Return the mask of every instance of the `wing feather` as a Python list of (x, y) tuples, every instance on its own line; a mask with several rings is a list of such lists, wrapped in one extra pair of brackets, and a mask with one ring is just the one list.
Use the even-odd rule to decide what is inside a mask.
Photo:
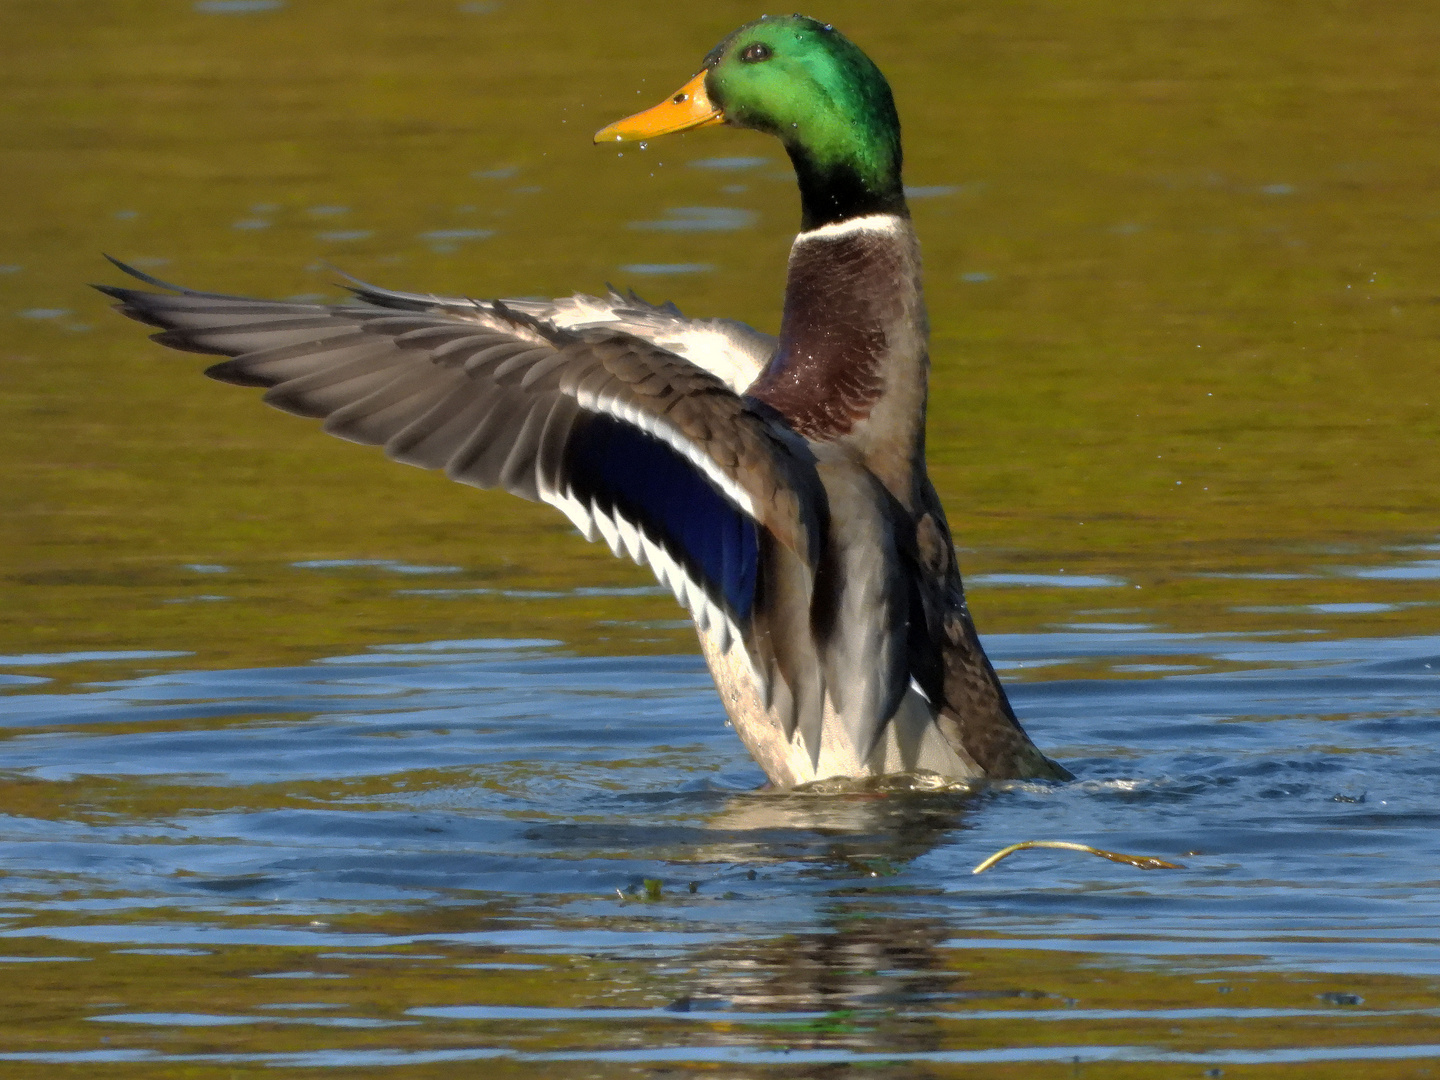
[(341, 408), (384, 388), (403, 376), (407, 369), (403, 355), (392, 347), (361, 355), (342, 363), (324, 367), (297, 378), (280, 383), (267, 391), (263, 399), (269, 405), (301, 416), (324, 418)]
[(184, 351), (221, 355), (253, 352), (300, 341), (315, 342), (351, 332), (351, 325), (327, 315), (270, 319), (264, 322), (245, 322), (233, 325), (227, 324), (203, 330), (185, 327), (176, 328), (154, 335), (154, 339), (161, 344)]
[[(559, 329), (576, 331), (599, 328), (624, 333), (657, 346), (683, 358), (720, 379), (736, 393), (743, 392), (758, 376), (776, 350), (776, 339), (733, 319), (687, 319), (672, 302), (654, 306), (630, 292), (627, 296), (612, 289), (603, 298), (580, 294), (552, 300), (510, 299), (499, 302), (499, 306)], [(448, 312), (455, 318), (478, 319), (494, 315), (495, 306), (473, 299), (391, 291), (351, 279), (351, 292), (368, 303), (397, 310)]]
[(453, 392), (453, 388), (435, 380), (431, 372), (422, 369), (407, 371), (396, 379), (365, 396), (332, 412), (325, 421), (323, 428), (329, 434), (362, 444), (385, 444), (396, 423), (403, 422), (418, 411), (423, 413)]
[(326, 363), (338, 365), (362, 357), (380, 355), (390, 347), (382, 340), (360, 331), (328, 338), (322, 342), (308, 342), (275, 348), (245, 355), (243, 359), (235, 359), (213, 365), (205, 373), (212, 378), (235, 385), (255, 387), (269, 387), (301, 377), (314, 370), (321, 357)]
[(516, 415), (515, 402), (504, 396), (496, 395), (485, 398), (487, 410), (473, 425), (465, 441), (449, 458), (443, 468), (450, 479), (482, 488), (499, 487), (500, 472), (515, 436), (528, 414), (528, 408)]
[(385, 453), (396, 460), (423, 468), (442, 469), (466, 442), (474, 428), (484, 420), (494, 406), (492, 399), (475, 400), (461, 379), (459, 384), (440, 402), (402, 428), (384, 443)]
[(808, 585), (819, 549), (826, 497), (808, 447), (778, 419), (741, 398), (731, 384), (633, 330), (634, 321), (679, 332), (680, 315), (662, 308), (598, 324), (557, 325), (517, 304), (424, 300), (357, 290), (363, 303), (332, 307), (270, 302), (181, 291), (179, 295), (106, 287), (127, 314), (162, 329), (157, 339), (171, 347), (231, 356), (208, 372), (222, 381), (268, 388), (264, 400), (288, 411), (325, 419), (325, 431), (353, 441), (382, 446), (389, 457), (480, 487), (497, 487), (556, 506), (589, 537), (601, 536), (614, 551), (648, 565), (697, 620), (726, 644), (742, 639), (761, 678), (764, 696), (788, 710), (782, 722), (811, 738), (824, 701), (823, 675), (805, 651), (758, 643), (755, 620), (776, 619), (761, 594), (761, 546), (787, 551), (788, 585), (772, 594), (799, 603), (785, 629), (802, 635)]

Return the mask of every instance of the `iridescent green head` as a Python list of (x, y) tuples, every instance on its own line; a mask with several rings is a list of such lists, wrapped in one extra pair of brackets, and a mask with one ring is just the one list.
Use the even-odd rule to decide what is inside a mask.
[(720, 108), (727, 123), (772, 134), (783, 142), (795, 166), (800, 183), (806, 228), (867, 213), (902, 210), (900, 125), (888, 82), (870, 58), (832, 26), (799, 15), (755, 20), (731, 34), (705, 58), (705, 86), (712, 102)]
[(706, 56), (701, 74), (660, 106), (605, 128), (596, 141), (645, 137), (721, 122), (773, 134), (781, 140), (795, 165), (801, 194), (804, 229), (871, 213), (904, 213), (900, 127), (889, 85), (877, 67), (860, 49), (832, 27), (809, 17), (763, 17), (734, 31)]

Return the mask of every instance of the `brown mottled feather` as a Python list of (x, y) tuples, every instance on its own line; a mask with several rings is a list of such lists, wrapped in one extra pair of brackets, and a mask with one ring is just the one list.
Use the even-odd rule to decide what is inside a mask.
[(885, 388), (881, 363), (886, 345), (886, 325), (902, 315), (891, 286), (901, 268), (892, 238), (860, 231), (834, 239), (797, 244), (790, 261), (784, 316), (778, 353), (749, 392), (784, 415), (792, 427), (810, 440), (828, 441), (844, 435), (868, 415)]
[(941, 688), (936, 724), (951, 743), (963, 748), (991, 779), (1021, 778), (1072, 779), (1071, 773), (1039, 752), (1021, 727), (1001, 683), (985, 653), (968, 610), (949, 528), (937, 493), (926, 476), (923, 483), (915, 537), (921, 572), (918, 576), (929, 646), (939, 652)]

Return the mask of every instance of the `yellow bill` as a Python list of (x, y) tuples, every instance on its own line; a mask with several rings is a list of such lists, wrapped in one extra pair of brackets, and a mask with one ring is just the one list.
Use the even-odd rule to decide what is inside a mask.
[(670, 97), (653, 107), (606, 126), (595, 134), (594, 143), (634, 141), (724, 123), (724, 117), (720, 109), (710, 101), (704, 85), (706, 72), (702, 71)]

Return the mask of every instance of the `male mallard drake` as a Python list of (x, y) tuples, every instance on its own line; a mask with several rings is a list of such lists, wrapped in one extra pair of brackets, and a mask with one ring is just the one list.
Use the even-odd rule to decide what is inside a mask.
[(359, 304), (334, 306), (255, 300), (179, 289), (123, 268), (169, 294), (103, 286), (127, 315), (164, 329), (155, 339), (173, 348), (234, 357), (206, 371), (221, 382), (269, 388), (263, 400), (284, 410), (325, 420), (324, 430), (477, 487), (498, 487), (557, 507), (586, 535), (649, 566), (691, 614), (722, 698), (740, 738), (775, 785), (923, 770), (954, 778), (1069, 777), (1035, 748), (1019, 725), (969, 618), (948, 525), (923, 461), (928, 351), (919, 254), (902, 187), (899, 124), (888, 83), (870, 59), (828, 24), (796, 16), (760, 19), (736, 30), (706, 57), (700, 72), (666, 102), (599, 131), (595, 141), (627, 141), (726, 122), (776, 135), (791, 156), (801, 189), (802, 229), (792, 248), (779, 339), (726, 320), (686, 320), (673, 306), (653, 307), (633, 297), (472, 301), (354, 286)]

